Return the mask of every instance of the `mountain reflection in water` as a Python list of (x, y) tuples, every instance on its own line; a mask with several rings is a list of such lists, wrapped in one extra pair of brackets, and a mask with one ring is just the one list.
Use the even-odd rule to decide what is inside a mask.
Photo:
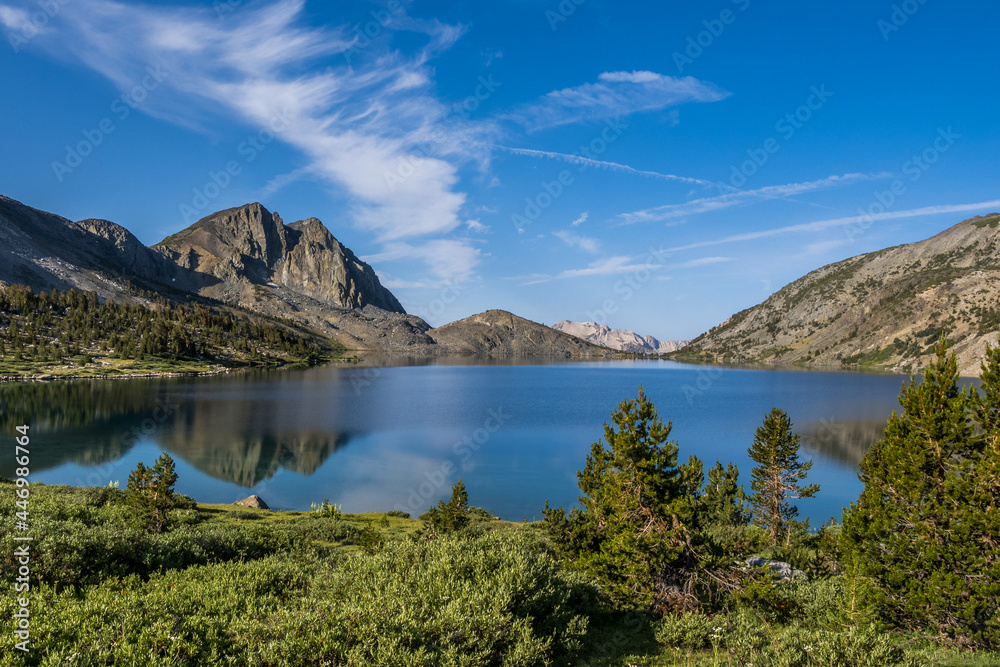
[[(163, 450), (216, 479), (250, 488), (275, 475), (279, 468), (309, 476), (350, 439), (347, 433), (282, 427), (285, 422), (277, 412), (284, 408), (272, 400), (245, 401), (206, 401), (203, 394), (176, 392), (177, 380), (156, 378), (112, 381), (22, 382), (0, 385), (0, 412), (4, 432), (13, 432), (15, 425), (31, 424), (32, 470), (36, 473), (70, 463), (86, 466), (97, 466), (122, 459), (142, 440), (150, 440)], [(0, 459), (0, 475), (7, 477), (15, 475), (12, 457)], [(215, 382), (230, 387), (232, 378), (199, 378), (199, 382)]]
[(881, 438), (886, 424), (886, 420), (844, 420), (832, 421), (822, 420), (805, 425), (801, 431), (801, 454), (809, 456), (815, 453), (851, 468), (857, 468), (868, 449)]

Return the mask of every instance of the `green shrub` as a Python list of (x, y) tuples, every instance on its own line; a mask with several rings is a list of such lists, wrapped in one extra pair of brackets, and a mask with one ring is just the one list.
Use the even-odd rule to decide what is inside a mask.
[(870, 626), (851, 631), (838, 632), (805, 628), (795, 625), (782, 628), (770, 628), (765, 619), (743, 609), (733, 616), (728, 627), (723, 633), (724, 644), (735, 664), (765, 667), (915, 667), (919, 664), (915, 659), (907, 657), (902, 649), (894, 645), (890, 636)]
[(446, 504), (442, 499), (437, 507), (433, 507), (419, 517), (427, 522), (429, 532), (435, 534), (459, 531), (470, 523), (470, 508), (468, 504), (468, 495), (461, 477), (453, 487), (451, 498)]
[(744, 580), (740, 589), (731, 593), (727, 601), (727, 605), (730, 609), (750, 611), (757, 614), (771, 623), (781, 623), (786, 622), (797, 612), (798, 606), (794, 596), (789, 593), (790, 585), (776, 583), (768, 573), (761, 575), (753, 573)]
[(751, 554), (761, 553), (766, 547), (769, 541), (769, 536), (767, 531), (761, 527), (753, 524), (745, 525), (730, 525), (719, 523), (710, 523), (702, 528), (702, 533), (707, 541), (729, 557), (741, 560)]
[[(33, 590), (31, 664), (140, 664), (144, 665), (213, 664), (333, 664), (344, 666), (460, 665), (470, 667), (499, 665), (544, 666), (580, 647), (598, 592), (577, 575), (564, 573), (532, 530), (513, 529), (491, 532), (476, 541), (447, 536), (425, 541), (395, 540), (373, 555), (358, 553), (335, 566), (330, 561), (305, 554), (271, 556), (251, 562), (216, 563), (151, 574), (147, 582), (135, 575), (105, 580), (76, 592), (46, 585)], [(14, 652), (11, 622), (15, 603), (12, 596), (0, 596), (0, 649), (6, 657)]]
[[(184, 530), (157, 534), (105, 524), (87, 525), (78, 521), (53, 521), (45, 516), (32, 521), (35, 540), (32, 552), (32, 576), (40, 582), (78, 586), (98, 583), (102, 580), (136, 574), (142, 577), (161, 570), (183, 568), (204, 563), (234, 560), (253, 560), (276, 554), (298, 553), (306, 549), (309, 542), (308, 531), (277, 525), (193, 525)], [(12, 582), (16, 570), (14, 558), (13, 525), (6, 517), (0, 524), (5, 530), (0, 542), (0, 581)], [(361, 532), (352, 526), (337, 528), (337, 534), (355, 535)]]
[(697, 612), (666, 615), (654, 624), (654, 634), (657, 642), (665, 647), (695, 650), (710, 646), (712, 636), (724, 628), (718, 625), (719, 621)]

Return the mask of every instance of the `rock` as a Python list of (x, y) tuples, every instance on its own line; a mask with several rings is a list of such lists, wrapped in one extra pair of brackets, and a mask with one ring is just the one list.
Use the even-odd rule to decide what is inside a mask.
[(256, 495), (252, 495), (244, 499), (234, 502), (234, 505), (256, 509), (271, 510), (270, 509), (263, 499)]
[(97, 292), (101, 299), (109, 298), (117, 302), (140, 302), (125, 288), (126, 283), (170, 294), (177, 291), (166, 286), (171, 278), (181, 274), (181, 269), (146, 247), (126, 229), (106, 220), (90, 219), (74, 222), (56, 215), (35, 209), (0, 194), (0, 283), (30, 285), (36, 292), (54, 289)]
[(788, 563), (761, 557), (753, 557), (746, 561), (747, 566), (751, 568), (769, 568), (776, 577), (776, 581), (780, 583), (786, 583), (794, 581), (808, 581), (808, 577), (803, 571), (795, 569)]
[(642, 354), (663, 354), (677, 351), (684, 347), (689, 341), (660, 341), (651, 336), (642, 336), (632, 331), (620, 329), (612, 329), (605, 325), (599, 325), (594, 322), (587, 322), (583, 323), (564, 320), (552, 325), (553, 329), (567, 333), (597, 345), (627, 352)]
[(406, 313), (399, 302), (380, 282), (373, 269), (340, 243), (318, 219), (311, 218), (286, 225), (278, 215), (269, 211), (259, 203), (253, 203), (212, 214), (157, 244), (153, 249), (181, 268), (201, 274), (210, 280), (186, 287), (205, 296), (245, 305), (267, 303), (281, 316), (292, 317), (300, 310), (297, 302), (305, 297), (328, 309), (358, 309), (369, 305), (394, 313)]

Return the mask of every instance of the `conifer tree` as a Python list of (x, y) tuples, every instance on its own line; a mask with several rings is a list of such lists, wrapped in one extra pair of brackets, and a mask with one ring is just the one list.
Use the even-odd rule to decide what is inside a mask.
[(624, 400), (612, 414), (612, 424), (604, 424), (604, 440), (593, 443), (584, 468), (578, 474), (582, 510), (575, 508), (567, 515), (562, 508), (550, 509), (547, 502), (543, 511), (547, 528), (561, 553), (576, 559), (582, 568), (596, 575), (617, 600), (650, 605), (657, 595), (690, 594), (690, 579), (684, 576), (695, 566), (690, 529), (695, 520), (696, 500), (693, 495), (703, 483), (702, 464), (696, 457), (690, 457), (687, 464), (678, 465), (678, 443), (668, 440), (672, 424), (664, 424), (640, 385), (637, 398)]
[(155, 533), (163, 532), (169, 522), (168, 511), (175, 506), (173, 488), (177, 479), (173, 459), (164, 451), (151, 468), (147, 468), (140, 460), (135, 470), (130, 473), (127, 486), (128, 500), (137, 511), (140, 524)]
[(708, 472), (706, 484), (701, 497), (701, 511), (704, 516), (703, 522), (729, 526), (745, 525), (750, 519), (747, 498), (743, 486), (738, 483), (739, 468), (730, 461), (725, 468), (719, 460)]
[(936, 358), (919, 383), (913, 379), (902, 388), (899, 400), (903, 413), (892, 415), (882, 437), (863, 458), (859, 476), (866, 486), (858, 500), (845, 513), (842, 540), (855, 570), (871, 582), (870, 600), (883, 617), (902, 627), (943, 632), (966, 644), (1000, 646), (1000, 423), (1000, 352), (989, 348), (983, 360), (980, 391), (963, 392), (959, 387), (957, 361), (943, 337), (938, 344)]
[(461, 477), (453, 487), (451, 497), (448, 503), (440, 500), (437, 507), (433, 507), (421, 518), (425, 518), (434, 533), (446, 533), (458, 531), (470, 523), (468, 495), (463, 481)]
[(751, 489), (754, 493), (751, 498), (753, 513), (758, 523), (768, 530), (771, 542), (776, 544), (783, 535), (787, 544), (790, 540), (798, 513), (797, 506), (790, 504), (793, 500), (812, 497), (819, 491), (819, 485), (800, 486), (800, 482), (805, 479), (813, 463), (800, 461), (798, 455), (800, 436), (792, 432), (792, 423), (785, 412), (775, 407), (765, 418), (761, 426), (757, 428), (753, 444), (748, 450), (749, 457), (758, 464), (752, 471)]

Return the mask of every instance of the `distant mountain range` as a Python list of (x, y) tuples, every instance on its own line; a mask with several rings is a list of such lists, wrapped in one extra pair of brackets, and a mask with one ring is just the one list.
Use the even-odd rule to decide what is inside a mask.
[(690, 341), (659, 341), (651, 336), (642, 336), (632, 331), (621, 329), (612, 329), (605, 325), (599, 325), (594, 322), (583, 323), (566, 320), (555, 323), (552, 328), (601, 346), (630, 353), (645, 354), (664, 354), (677, 351), (685, 346)]
[(125, 228), (107, 220), (91, 219), (74, 222), (0, 195), (0, 283), (25, 284), (38, 291), (56, 288), (90, 291), (116, 302), (147, 302), (140, 290), (155, 292), (178, 302), (198, 298), (304, 324), (350, 349), (425, 356), (456, 355), (490, 357), (527, 356), (567, 358), (607, 356), (611, 351), (503, 311), (493, 310), (434, 329), (419, 317), (408, 315), (394, 295), (381, 284), (374, 270), (341, 244), (316, 217), (288, 224), (257, 202), (215, 213), (148, 249)]
[(929, 239), (861, 255), (822, 267), (782, 288), (762, 303), (742, 311), (692, 341), (677, 358), (736, 363), (800, 364), (809, 366), (868, 367), (917, 372), (929, 363), (935, 343), (943, 331), (953, 343), (964, 375), (976, 375), (986, 343), (996, 346), (1000, 315), (1000, 213), (966, 219)]

